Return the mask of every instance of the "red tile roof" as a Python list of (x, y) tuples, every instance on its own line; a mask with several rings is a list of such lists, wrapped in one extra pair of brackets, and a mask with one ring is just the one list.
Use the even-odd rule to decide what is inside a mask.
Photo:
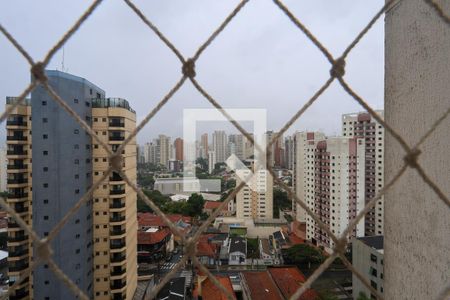
[[(161, 217), (155, 214), (151, 213), (138, 213), (138, 215), (137, 215), (139, 227), (145, 226), (146, 227), (167, 227), (166, 222), (165, 224)], [(191, 224), (191, 217), (183, 216), (179, 214), (170, 214), (166, 215), (171, 222), (175, 223), (179, 221), (181, 219), (183, 222)]]
[(242, 273), (250, 292), (250, 299), (275, 300), (281, 300), (283, 299), (276, 285), (270, 276), (267, 271), (261, 271), (257, 272), (244, 272)]
[[(223, 203), (219, 201), (205, 201), (204, 208), (205, 209), (215, 210), (216, 209)], [(228, 211), (227, 205), (225, 205), (225, 207), (221, 210), (224, 211)]]
[[(199, 280), (201, 285), (201, 290), (197, 283), (194, 291), (194, 297), (201, 296), (203, 300), (226, 300), (228, 299), (225, 293), (220, 290), (208, 277)], [(228, 276), (223, 276), (217, 275), (216, 278), (231, 294), (233, 297), (233, 299), (236, 299), (235, 293), (234, 293), (231, 281)]]
[(138, 231), (138, 244), (143, 244), (148, 245), (158, 243), (160, 242), (170, 234), (171, 234), (170, 230), (168, 228), (164, 228), (155, 232), (150, 232)]
[(199, 240), (197, 244), (197, 251), (196, 256), (202, 256), (215, 257), (215, 254), (217, 249), (217, 245), (213, 244), (208, 241), (209, 238), (215, 236), (212, 234), (205, 234), (201, 236), (200, 236)]
[[(267, 269), (281, 292), (286, 299), (290, 299), (291, 297), (297, 290), (306, 280), (305, 276), (303, 275), (297, 267), (274, 267)], [(318, 299), (318, 295), (315, 291), (311, 289), (307, 289), (297, 300), (311, 300)]]

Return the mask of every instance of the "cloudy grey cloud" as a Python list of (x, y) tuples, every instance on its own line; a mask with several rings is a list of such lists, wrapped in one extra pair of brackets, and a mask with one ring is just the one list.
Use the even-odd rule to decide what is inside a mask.
[[(254, 0), (249, 2), (224, 31), (201, 56), (196, 65), (197, 81), (226, 108), (266, 108), (268, 112), (268, 127), (276, 131), (301, 107), (328, 78), (330, 65), (320, 52), (271, 0)], [(142, 119), (172, 87), (181, 76), (181, 66), (177, 58), (122, 1), (112, 0), (103, 3), (66, 45), (64, 65), (68, 72), (86, 78), (104, 89), (108, 96), (127, 98), (137, 112), (138, 119)], [(0, 21), (19, 41), (35, 60), (41, 59), (47, 51), (86, 9), (90, 1), (46, 0), (0, 1)], [(167, 1), (141, 1), (135, 2), (185, 56), (189, 58), (234, 8), (239, 1)], [(286, 1), (286, 5), (322, 42), (337, 57), (383, 5), (384, 1), (350, 0)], [(375, 108), (383, 108), (383, 82), (384, 50), (383, 21), (381, 18), (348, 57), (345, 77), (354, 89)], [(363, 110), (345, 91), (335, 82), (290, 130), (322, 130), (330, 134), (340, 133), (340, 114)], [(160, 112), (150, 122), (138, 136), (139, 143), (146, 142), (161, 132), (175, 137), (182, 134), (182, 109), (212, 107), (188, 81)], [(2, 35), (0, 39), (0, 98), (19, 94), (29, 81), (29, 68), (24, 60)], [(49, 69), (61, 69), (63, 51), (59, 51), (49, 65)], [(212, 124), (204, 130), (215, 128)]]

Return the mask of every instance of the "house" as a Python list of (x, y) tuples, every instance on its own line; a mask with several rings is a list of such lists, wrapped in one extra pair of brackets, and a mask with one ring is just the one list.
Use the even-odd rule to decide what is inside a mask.
[[(292, 295), (303, 285), (306, 280), (305, 276), (303, 275), (297, 267), (294, 266), (290, 267), (271, 267), (267, 269), (270, 275), (285, 299), (291, 299)], [(319, 299), (319, 296), (315, 290), (311, 289), (307, 289), (302, 295), (294, 300), (314, 300)]]
[(181, 300), (186, 299), (186, 278), (184, 277), (175, 277), (177, 278), (172, 278), (169, 282), (165, 284), (163, 288), (161, 289), (156, 298), (158, 300)]
[(138, 255), (138, 262), (152, 262), (157, 261), (165, 257), (169, 252), (173, 251), (174, 247), (173, 235), (168, 228), (159, 229), (155, 228), (150, 228), (145, 231), (138, 231), (137, 235), (138, 243), (137, 247)]
[(210, 266), (215, 265), (218, 257), (218, 245), (214, 243), (212, 243), (212, 239), (214, 236), (214, 234), (203, 234), (199, 239), (197, 244), (196, 245), (197, 249), (196, 253), (196, 257), (198, 258), (201, 263), (207, 266), (210, 265)]
[(264, 262), (264, 264), (269, 264), (267, 265), (273, 264), (273, 252), (269, 243), (269, 241), (270, 240), (262, 238), (264, 239), (259, 239), (259, 243), (260, 257)]
[[(197, 282), (193, 294), (193, 299), (212, 300), (228, 300), (227, 295), (214, 284), (211, 279), (206, 276), (198, 276)], [(229, 276), (216, 275), (215, 277), (226, 290), (233, 296), (233, 299), (236, 299), (235, 292), (234, 294), (232, 283)]]
[(277, 286), (267, 271), (250, 271), (248, 272), (242, 272), (242, 279), (241, 283), (242, 289), (242, 295), (244, 300), (262, 299), (263, 300), (282, 300), (284, 299)]
[(231, 237), (229, 241), (229, 252), (228, 250), (229, 255), (228, 264), (231, 265), (245, 265), (246, 263), (247, 251), (247, 242), (245, 238), (236, 236), (237, 237)]
[(275, 241), (276, 248), (280, 249), (288, 247), (288, 242), (286, 238), (286, 235), (281, 230), (273, 233), (274, 243)]
[[(217, 201), (205, 201), (203, 212), (207, 214), (207, 215), (211, 215), (222, 203), (223, 202)], [(228, 210), (228, 205), (225, 205), (223, 209), (221, 211), (218, 216), (231, 216), (231, 214), (232, 212)]]
[[(138, 231), (145, 231), (151, 228), (158, 229), (169, 228), (167, 224), (163, 221), (162, 217), (152, 213), (138, 213), (137, 217), (138, 219)], [(190, 232), (192, 225), (191, 227), (192, 218), (187, 216), (183, 216), (179, 214), (166, 214), (167, 218), (175, 225), (180, 232), (186, 235)], [(174, 241), (178, 243), (180, 242), (180, 237), (175, 235), (174, 236)]]

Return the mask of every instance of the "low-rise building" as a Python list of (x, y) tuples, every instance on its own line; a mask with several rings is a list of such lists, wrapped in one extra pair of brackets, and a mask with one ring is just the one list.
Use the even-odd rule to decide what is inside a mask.
[[(268, 268), (268, 271), (284, 298), (285, 299), (291, 299), (291, 298), (297, 290), (299, 288), (305, 283), (306, 279), (304, 275), (300, 271), (297, 267), (293, 266), (291, 267), (274, 267)], [(295, 300), (312, 300), (319, 299), (319, 296), (315, 290), (311, 289), (307, 289), (301, 296)]]
[[(198, 276), (197, 281), (193, 295), (193, 299), (212, 300), (228, 300), (227, 295), (214, 284), (211, 279), (206, 276)], [(220, 283), (233, 297), (233, 299), (237, 299), (233, 289), (232, 283), (229, 277), (225, 276), (218, 275), (214, 277), (220, 282)]]
[(241, 237), (231, 237), (229, 240), (228, 251), (229, 255), (228, 264), (231, 265), (245, 265), (246, 263), (247, 251), (247, 243), (245, 238)]
[(264, 262), (264, 264), (273, 264), (273, 251), (268, 239), (264, 239), (259, 239), (259, 243), (260, 257)]
[(154, 262), (159, 260), (163, 258), (170, 252), (174, 249), (173, 235), (168, 228), (159, 229), (151, 228), (145, 231), (138, 231), (138, 262)]
[(258, 271), (254, 272), (242, 272), (242, 282), (241, 280), (243, 300), (247, 300), (259, 299), (268, 300), (283, 300), (283, 297), (276, 285), (267, 271)]
[(197, 247), (196, 255), (199, 261), (203, 264), (207, 266), (211, 266), (216, 264), (218, 259), (218, 254), (219, 248), (217, 244), (212, 242), (212, 240), (214, 236), (214, 234), (203, 234), (199, 239), (196, 245)]
[[(215, 201), (205, 201), (203, 212), (209, 215), (211, 215), (222, 203), (223, 202)], [(231, 216), (232, 212), (228, 210), (228, 205), (225, 205), (223, 209), (221, 211), (218, 216)]]
[[(352, 240), (352, 264), (357, 271), (359, 271), (377, 292), (382, 296), (384, 292), (384, 267), (383, 236), (370, 236), (357, 238)], [(369, 289), (353, 274), (352, 287), (354, 300), (359, 297), (360, 293), (364, 293), (367, 297), (375, 299), (375, 295), (372, 295)]]

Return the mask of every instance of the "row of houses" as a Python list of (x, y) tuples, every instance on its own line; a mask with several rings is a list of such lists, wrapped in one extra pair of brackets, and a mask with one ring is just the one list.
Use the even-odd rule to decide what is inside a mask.
[[(298, 289), (305, 283), (306, 279), (302, 272), (296, 266), (286, 266), (282, 267), (270, 267), (262, 271), (244, 271), (236, 273), (236, 275), (220, 274), (214, 274), (215, 279), (226, 289), (226, 293), (215, 285), (211, 278), (199, 272), (195, 278), (194, 289), (190, 295), (186, 286), (184, 277), (176, 277), (170, 280), (162, 289), (158, 295), (157, 299), (186, 299), (191, 298), (197, 300), (223, 300), (227, 299), (227, 293), (231, 295), (233, 299), (256, 300), (281, 300), (290, 299)], [(316, 300), (320, 299), (318, 293), (312, 289), (308, 289), (296, 300)]]

